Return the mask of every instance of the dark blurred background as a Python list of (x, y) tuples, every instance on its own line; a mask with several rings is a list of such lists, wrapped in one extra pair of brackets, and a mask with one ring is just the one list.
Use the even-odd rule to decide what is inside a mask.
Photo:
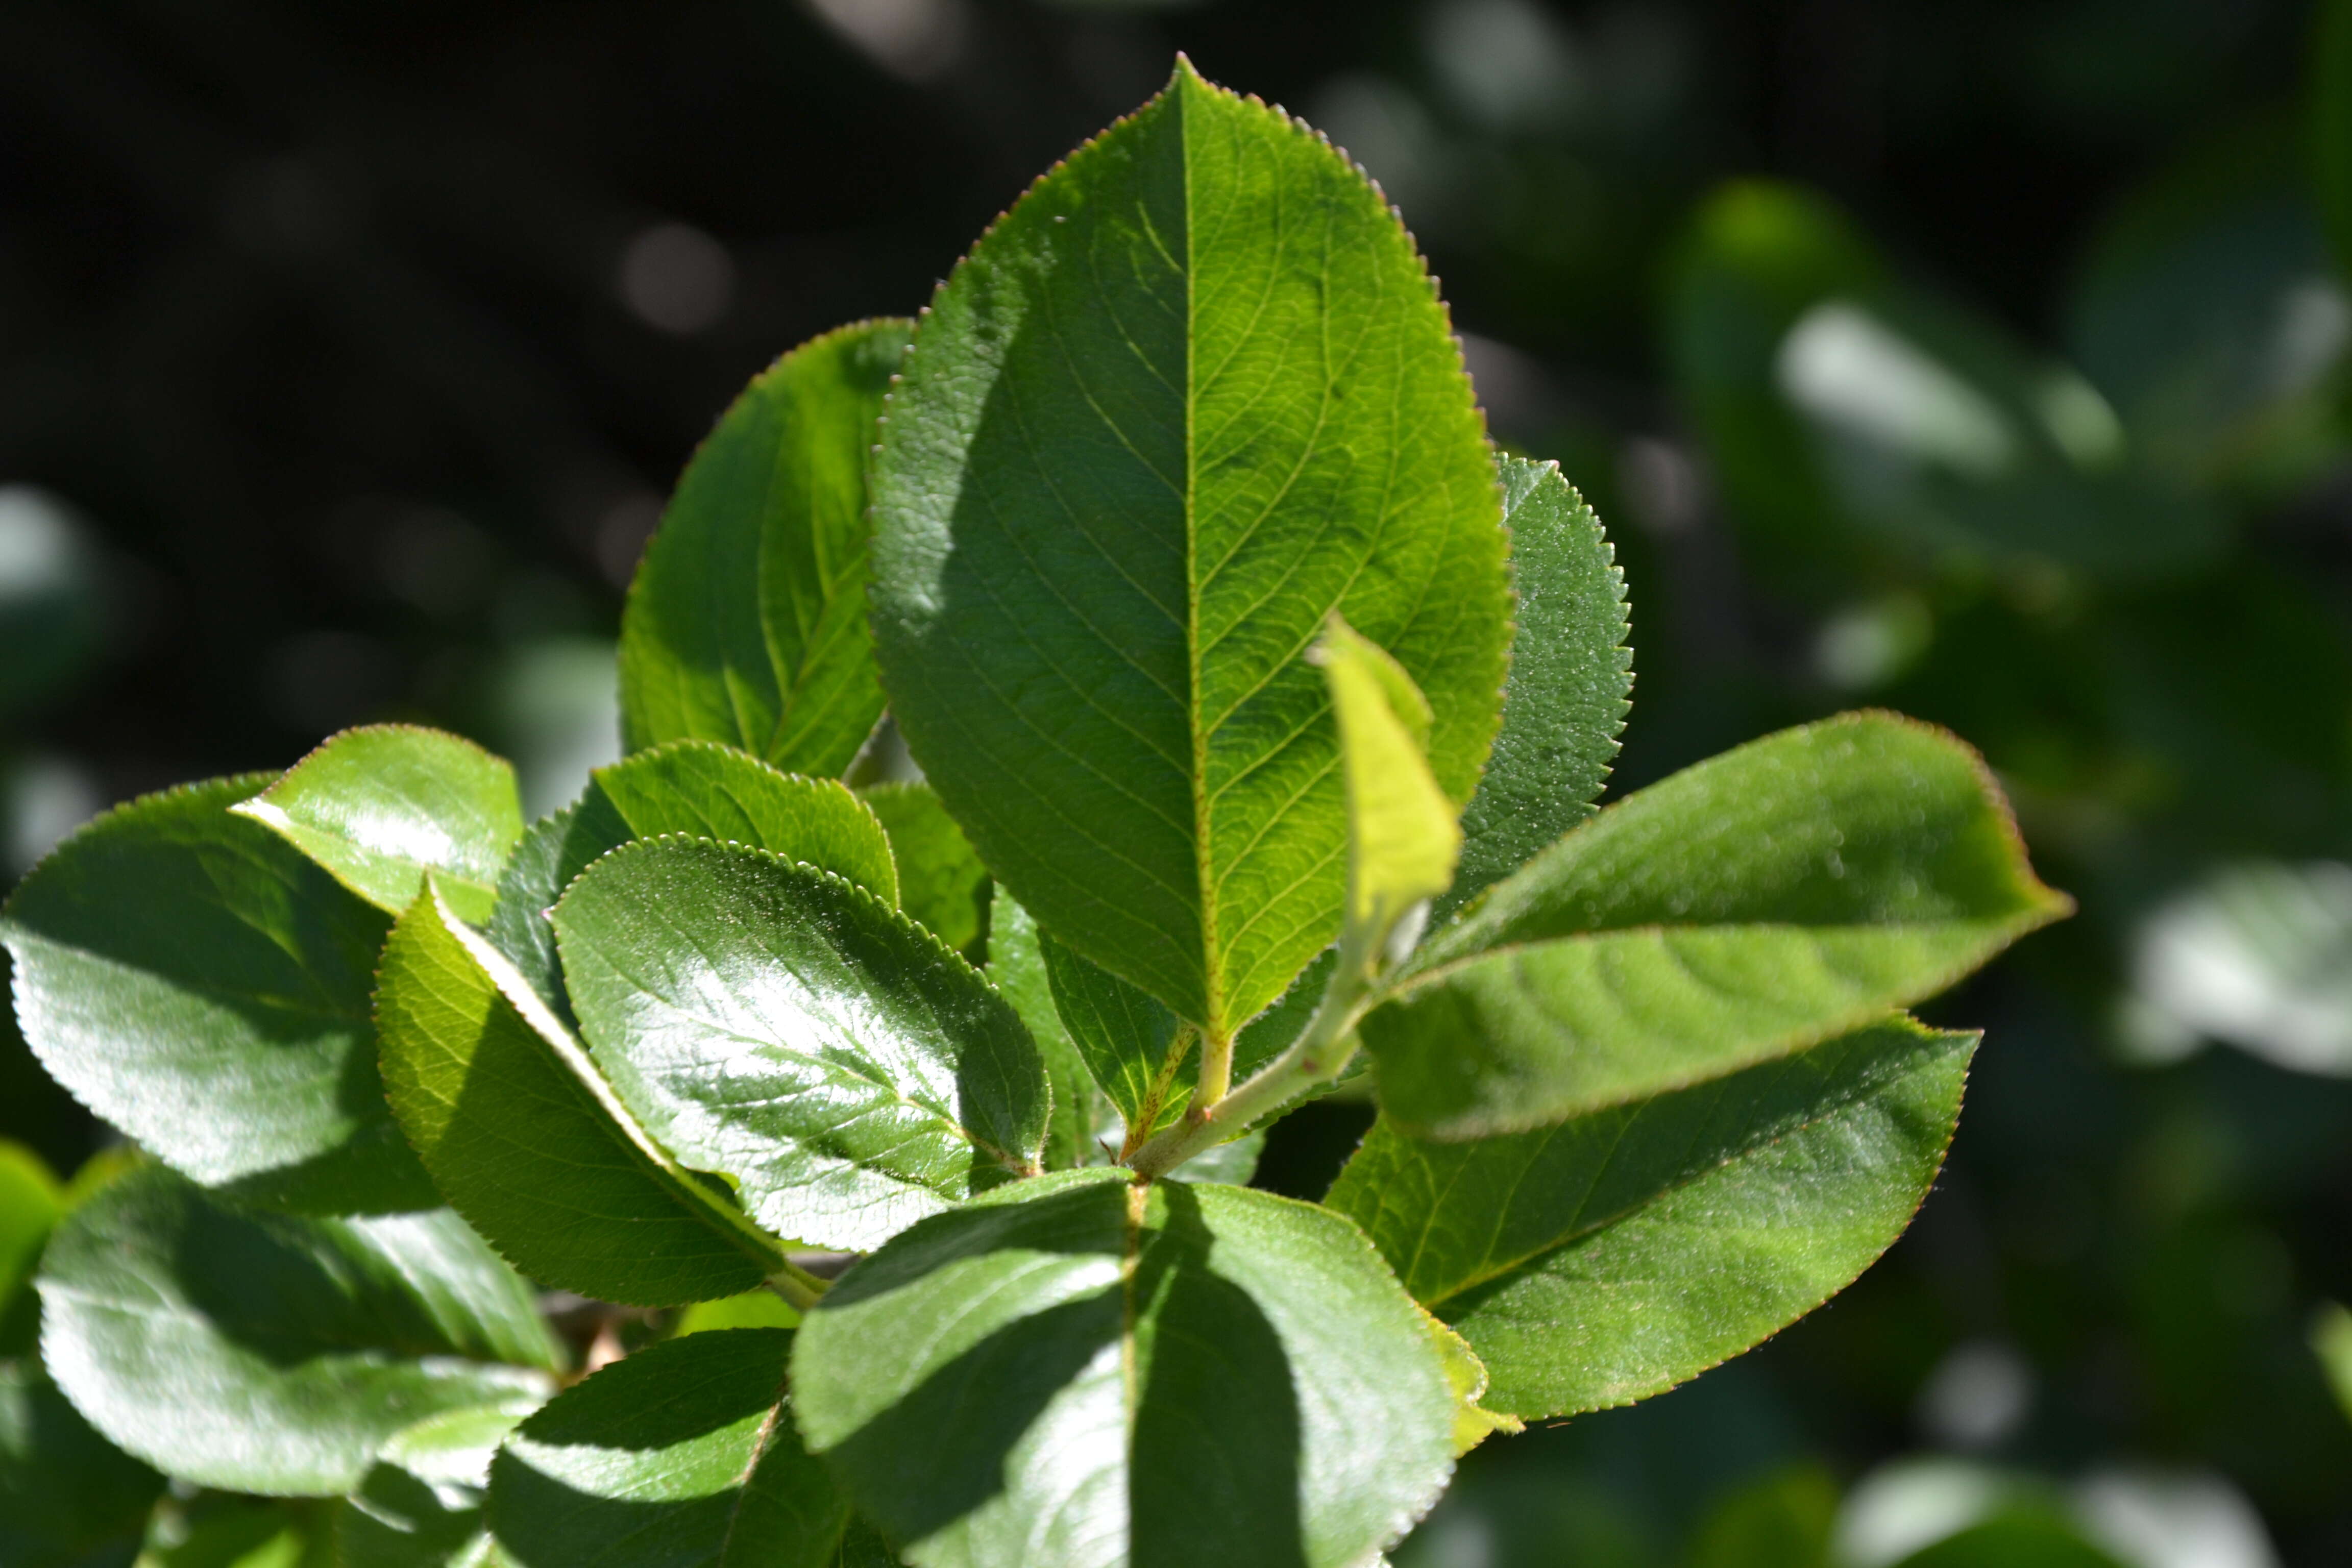
[[(1956, 1534), (1946, 1561), (2235, 1568), (2352, 1563), (2352, 1424), (2330, 1393), (2328, 1348), (2351, 1388), (2352, 1145), (2352, 301), (2326, 244), (2312, 11), (2285, 0), (567, 0), (562, 4), (0, 4), (0, 887), (92, 811), (181, 779), (286, 764), (334, 728), (393, 717), (455, 727), (517, 756), (534, 810), (560, 804), (614, 748), (611, 647), (623, 588), (686, 455), (743, 381), (787, 346), (849, 318), (914, 310), (978, 230), (1057, 155), (1156, 89), (1181, 47), (1211, 77), (1307, 115), (1381, 178), (1439, 271), (1498, 437), (1561, 466), (1602, 511), (1630, 579), (1638, 680), (1619, 789), (1784, 723), (1866, 702), (1951, 724), (2002, 774), (2044, 874), (2084, 905), (1932, 1013), (1989, 1029), (1950, 1166), (1911, 1235), (1857, 1287), (1765, 1348), (1654, 1403), (1486, 1445), (1398, 1567), (1884, 1565)], [(0, 1038), (0, 1129), (70, 1171), (100, 1134)], [(1354, 1130), (1340, 1110), (1287, 1134), (1262, 1179), (1312, 1193)], [(2018, 1556), (2067, 1536), (2090, 1557)]]

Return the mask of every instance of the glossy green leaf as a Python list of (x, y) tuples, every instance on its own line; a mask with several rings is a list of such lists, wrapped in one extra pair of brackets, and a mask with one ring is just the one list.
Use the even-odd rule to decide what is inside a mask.
[(658, 1144), (689, 1168), (725, 1173), (749, 1214), (770, 1231), (822, 1247), (863, 1250), (979, 1189), (1037, 1167), (1051, 1096), (1038, 1052), (1011, 1005), (961, 960), (869, 892), (830, 874), (740, 847), (674, 837), (625, 846), (591, 867), (557, 905), (554, 919), (572, 995), (597, 1063)]
[(1036, 1045), (1052, 1088), (1053, 1110), (1043, 1157), (1048, 1170), (1108, 1163), (1106, 1147), (1116, 1152), (1123, 1131), (1118, 1113), (1096, 1085), (1086, 1061), (1057, 1008), (1042, 938), (1032, 917), (1001, 887), (994, 889), (990, 919), (988, 977), (1015, 1008)]
[(569, 884), (598, 857), (630, 840), (674, 832), (745, 843), (836, 872), (896, 903), (899, 882), (891, 841), (868, 806), (835, 782), (788, 775), (740, 752), (717, 743), (688, 741), (663, 744), (595, 772), (581, 801), (532, 825), (510, 860), (488, 928), (491, 941), (567, 1025), (572, 1020), (548, 912)]
[(1161, 1182), (1135, 1187), (1118, 1172), (1070, 1172), (999, 1190), (908, 1231), (839, 1280), (801, 1329), (793, 1363), (795, 1413), (810, 1447), (826, 1458), (857, 1502), (920, 1568), (1084, 1568), (1208, 1563), (1330, 1568), (1362, 1563), (1421, 1515), (1450, 1471), (1454, 1397), (1423, 1319), (1352, 1224), (1327, 1210), (1247, 1189)]
[(1719, 1075), (1828, 1038), (1944, 988), (2021, 935), (2065, 914), (2071, 903), (2035, 880), (1999, 790), (1977, 756), (1945, 732), (1888, 715), (1860, 713), (1780, 732), (1686, 770), (1601, 813), (1493, 890), (1474, 916), (1426, 942), (1391, 998), (1364, 1019), (1360, 1032), (1375, 1058), (1384, 1108), (1402, 1122), (1445, 1137), (1527, 1128)]
[(1699, 1086), (1591, 1112), (1538, 1131), (1453, 1143), (1415, 1139), (1383, 1119), (1343, 1171), (1326, 1202), (1361, 1223), (1413, 1294), (1467, 1339), (1491, 1374), (1485, 1407), (1530, 1419), (1625, 1404), (1664, 1390), (1756, 1344), (1850, 1283), (1901, 1234), (1935, 1178), (1952, 1132), (1975, 1036), (1934, 1033), (1897, 1019)]
[(793, 1334), (778, 1330), (740, 1330), (700, 1334), (652, 1346), (596, 1373), (526, 1421), (494, 1461), (490, 1513), (495, 1538), (520, 1568), (833, 1568), (849, 1520), (848, 1509), (822, 1466), (801, 1447), (787, 1409), (785, 1371)]
[(436, 876), (461, 917), (477, 924), (488, 919), (505, 861), (524, 830), (513, 766), (458, 736), (411, 725), (385, 724), (346, 731), (327, 741), (258, 794), (231, 808), (277, 832), (364, 900), (395, 915), (415, 900), (428, 871)]
[(129, 1562), (163, 1479), (156, 1472), (108, 1443), (93, 1430), (33, 1361), (0, 1359), (0, 1561), (14, 1568), (93, 1568)]
[(73, 836), (20, 885), (0, 915), (0, 936), (15, 956), (16, 1016), (43, 1065), (91, 1109), (186, 1175), (255, 1200), (326, 1213), (424, 1207), (439, 1202), (384, 1105), (369, 1011), (374, 965), (390, 921), (268, 829), (226, 809), (268, 782), (247, 774), (152, 795), (105, 815)]
[(1381, 194), (1321, 137), (1282, 113), (1210, 85), (1182, 63), (1164, 91), (1043, 177), (989, 232), (936, 295), (886, 416), (875, 481), (875, 642), (901, 733), (985, 861), (1048, 930), (1222, 1041), (1268, 1004), (1339, 930), (1347, 833), (1327, 692), (1303, 656), (1332, 610), (1398, 659), (1434, 708), (1432, 766), (1453, 799), (1470, 795), (1496, 730), (1509, 624), (1498, 493), (1480, 418), (1430, 276)]
[(636, 575), (623, 618), (619, 668), (625, 739), (630, 751), (688, 736), (726, 742), (789, 772), (835, 776), (850, 763), (883, 710), (866, 626), (867, 464), (881, 400), (912, 330), (909, 321), (879, 320), (843, 328), (803, 344), (760, 376), (729, 410), (688, 465)]
[(858, 793), (885, 827), (897, 867), (902, 911), (958, 951), (969, 952), (981, 936), (991, 894), (989, 874), (961, 830), (928, 784), (879, 784)]
[(1334, 616), (1316, 647), (1314, 659), (1324, 670), (1341, 741), (1341, 767), (1349, 812), (1348, 939), (1372, 953), (1413, 907), (1433, 900), (1450, 886), (1462, 841), (1457, 804), (1448, 799), (1431, 773), (1424, 753), (1433, 723), (1429, 703), (1397, 661)]
[(121, 1448), (173, 1474), (207, 1486), (278, 1495), (338, 1495), (358, 1485), (380, 1447), (396, 1431), (436, 1412), (548, 1394), (561, 1353), (536, 1314), (531, 1289), (448, 1211), (361, 1219), (306, 1218), (226, 1210), (173, 1173), (152, 1167), (123, 1174), (69, 1218), (51, 1240), (41, 1275), (44, 1359), (83, 1415)]
[(499, 1446), (536, 1405), (510, 1402), (444, 1412), (400, 1431), (384, 1444), (378, 1460), (336, 1517), (337, 1568), (505, 1568), (509, 1561), (490, 1541), (485, 1508), (490, 1465)]
[(1600, 521), (1554, 464), (1507, 457), (1499, 458), (1517, 610), (1500, 731), (1478, 788), (1460, 816), (1465, 843), (1452, 886), (1433, 910), (1440, 919), (1514, 870), (1591, 814), (1618, 748), (1633, 679), (1623, 581)]
[(656, 747), (594, 772), (592, 792), (610, 802), (634, 839), (679, 832), (761, 848), (843, 875), (895, 907), (898, 902), (898, 877), (890, 840), (872, 809), (836, 780), (787, 774), (730, 747), (709, 742), (684, 741)]
[(39, 1156), (20, 1144), (0, 1139), (0, 1358), (27, 1353), (34, 1347), (38, 1309), (30, 1285), (44, 1243), (66, 1209), (65, 1196), (55, 1177)]
[(601, 1300), (664, 1306), (742, 1292), (782, 1265), (782, 1247), (752, 1227), (730, 1201), (677, 1166), (634, 1121), (582, 1046), (492, 946), (432, 898), (423, 898), (399, 921), (384, 951), (376, 1004), (386, 1086), (395, 1114), (444, 1194), (479, 1233), (534, 1279)]

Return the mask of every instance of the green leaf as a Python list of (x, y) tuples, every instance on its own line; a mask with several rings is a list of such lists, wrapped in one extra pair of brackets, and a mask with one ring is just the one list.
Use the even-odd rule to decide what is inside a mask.
[(1464, 845), (1452, 886), (1433, 912), (1441, 919), (1520, 866), (1591, 814), (1618, 748), (1633, 679), (1623, 579), (1598, 519), (1553, 463), (1499, 458), (1517, 612), (1501, 727), (1477, 791), (1461, 815)]
[(80, 1413), (119, 1447), (179, 1478), (225, 1489), (276, 1495), (339, 1495), (358, 1484), (386, 1438), (438, 1411), (547, 1394), (562, 1355), (536, 1314), (531, 1290), (449, 1211), (360, 1219), (306, 1218), (227, 1210), (172, 1173), (152, 1166), (121, 1175), (65, 1222), (51, 1241), (41, 1276), (44, 1359)]
[(1479, 416), (1431, 277), (1380, 192), (1316, 132), (1278, 111), (1211, 86), (1182, 62), (1164, 91), (1042, 178), (985, 236), (935, 297), (886, 415), (875, 480), (875, 639), (893, 710), (911, 752), (990, 867), (1049, 931), (1223, 1042), (1276, 997), (1339, 931), (1344, 891), (1347, 826), (1324, 682), (1302, 658), (1333, 609), (1398, 659), (1434, 708), (1432, 767), (1449, 797), (1468, 798), (1495, 733), (1509, 628), (1498, 491)]
[(488, 1538), (485, 1504), (490, 1465), (499, 1447), (536, 1405), (536, 1401), (489, 1405), (445, 1412), (402, 1430), (384, 1444), (381, 1456), (346, 1506), (337, 1511), (337, 1568), (502, 1568), (507, 1562)]
[(920, 1568), (1084, 1568), (1210, 1563), (1329, 1568), (1360, 1563), (1400, 1534), (1433, 1500), (1450, 1469), (1455, 1398), (1423, 1320), (1351, 1223), (1328, 1210), (1248, 1189), (1160, 1182), (1140, 1187), (1108, 1171), (1063, 1173), (989, 1194), (905, 1233), (838, 1280), (801, 1329), (793, 1364), (795, 1412), (809, 1447), (827, 1458), (856, 1500)]
[(688, 1167), (725, 1173), (751, 1217), (772, 1232), (827, 1247), (863, 1250), (981, 1188), (1036, 1169), (1051, 1098), (1038, 1053), (1011, 1005), (956, 955), (867, 891), (831, 874), (741, 847), (673, 837), (625, 846), (589, 868), (556, 907), (554, 921), (573, 1000), (597, 1063), (657, 1143)]
[(1383, 1107), (1402, 1123), (1450, 1138), (1522, 1129), (1720, 1075), (1831, 1037), (1944, 988), (2022, 934), (2063, 915), (2072, 904), (2034, 879), (2007, 809), (1981, 761), (1948, 734), (1892, 715), (1860, 713), (1780, 732), (1692, 767), (1603, 811), (1493, 890), (1474, 916), (1433, 936), (1392, 994), (1360, 1026), (1377, 1065)]
[(2315, 1315), (2309, 1332), (2310, 1342), (2329, 1387), (2348, 1419), (2352, 1419), (2352, 1310), (2332, 1300), (2324, 1304)]
[(870, 808), (836, 782), (788, 775), (738, 751), (714, 742), (686, 741), (664, 744), (594, 772), (582, 800), (532, 826), (510, 861), (488, 930), (492, 942), (568, 1026), (572, 1021), (548, 912), (572, 879), (601, 855), (632, 840), (672, 832), (740, 842), (835, 871), (896, 904), (899, 884), (890, 840)]
[(425, 1207), (439, 1202), (384, 1105), (370, 1012), (373, 968), (390, 921), (268, 829), (226, 809), (267, 782), (261, 774), (184, 786), (116, 808), (77, 833), (28, 876), (0, 912), (0, 936), (15, 957), (17, 1019), (44, 1066), (89, 1107), (186, 1175), (251, 1200), (327, 1213)]
[(624, 733), (629, 751), (687, 737), (725, 742), (791, 773), (835, 776), (848, 765), (883, 710), (866, 627), (867, 467), (882, 398), (913, 328), (911, 322), (881, 319), (835, 330), (796, 348), (751, 384), (689, 463), (632, 585), (623, 619), (619, 667)]
[(647, 750), (593, 773), (592, 792), (610, 802), (634, 839), (679, 833), (748, 845), (835, 872), (867, 889), (896, 908), (899, 885), (890, 840), (872, 809), (838, 781), (786, 774), (728, 745), (687, 740)]
[(174, 1490), (162, 1500), (134, 1568), (339, 1568), (333, 1562), (333, 1517), (341, 1511), (341, 1503), (277, 1500), (205, 1491), (184, 1502)]
[(1462, 1333), (1489, 1370), (1485, 1407), (1530, 1419), (1626, 1404), (1664, 1390), (1756, 1344), (1850, 1283), (1900, 1235), (1936, 1176), (1953, 1130), (1975, 1036), (1934, 1033), (1900, 1018), (1710, 1082), (1577, 1117), (1554, 1127), (1470, 1142), (1419, 1141), (1383, 1118), (1337, 1180), (1326, 1202), (1362, 1223), (1413, 1295)]
[(990, 918), (988, 977), (1014, 1007), (1039, 1049), (1052, 1089), (1053, 1110), (1043, 1156), (1048, 1170), (1106, 1163), (1105, 1141), (1116, 1149), (1121, 1131), (1118, 1113), (1098, 1089), (1057, 1007), (1040, 932), (1031, 916), (1000, 886), (994, 889)]
[(848, 1509), (821, 1465), (801, 1447), (787, 1409), (785, 1367), (793, 1335), (779, 1330), (736, 1330), (655, 1344), (596, 1373), (526, 1421), (493, 1463), (490, 1513), (495, 1538), (521, 1568), (719, 1568), (757, 1563), (764, 1568), (832, 1568), (849, 1521)]
[(934, 791), (925, 783), (879, 784), (858, 793), (886, 829), (897, 868), (901, 910), (954, 950), (969, 952), (980, 939), (990, 898), (989, 873)]
[(44, 1243), (65, 1211), (65, 1197), (53, 1173), (37, 1153), (11, 1141), (0, 1140), (0, 1358), (27, 1353), (35, 1344), (38, 1310), (30, 1285)]
[(763, 1328), (795, 1329), (803, 1320), (800, 1312), (772, 1289), (761, 1289), (735, 1296), (693, 1304), (680, 1315), (671, 1337), (681, 1338), (696, 1333), (731, 1329)]
[(345, 731), (324, 742), (260, 793), (231, 808), (277, 832), (368, 902), (396, 915), (415, 899), (428, 871), (438, 878), (462, 918), (478, 923), (489, 918), (503, 865), (524, 828), (512, 765), (458, 736), (411, 725), (386, 724)]
[(1359, 635), (1334, 613), (1312, 656), (1324, 671), (1339, 731), (1349, 816), (1348, 907), (1343, 951), (1373, 954), (1412, 908), (1433, 900), (1450, 886), (1462, 841), (1457, 804), (1448, 799), (1432, 774), (1423, 752), (1433, 726), (1430, 704), (1400, 665), (1382, 649)]
[(384, 952), (376, 1004), (387, 1093), (403, 1127), (445, 1195), (479, 1233), (534, 1279), (594, 1298), (642, 1305), (667, 1305), (747, 1291), (783, 1263), (781, 1246), (758, 1232), (727, 1199), (677, 1166), (633, 1120), (580, 1044), (501, 956), (432, 897), (425, 897), (398, 921)]
[(101, 1439), (31, 1360), (0, 1360), (0, 1560), (14, 1568), (98, 1568), (99, 1564), (126, 1562), (136, 1547), (151, 1505), (163, 1486), (163, 1477)]

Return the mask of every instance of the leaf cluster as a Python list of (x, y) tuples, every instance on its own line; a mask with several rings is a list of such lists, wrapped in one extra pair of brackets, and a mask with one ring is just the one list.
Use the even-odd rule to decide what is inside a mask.
[[(1316, 133), (1180, 66), (1165, 91), (1047, 174), (980, 241), (921, 320), (848, 326), (785, 355), (725, 416), (684, 477), (630, 596), (620, 662), (628, 749), (567, 808), (526, 826), (509, 764), (453, 735), (393, 725), (344, 731), (285, 773), (195, 784), (109, 813), (33, 872), (0, 916), (23, 1032), (53, 1075), (151, 1156), (70, 1211), (33, 1180), (6, 1283), (39, 1248), (39, 1350), (1, 1384), (0, 1486), (113, 1497), (164, 1473), (201, 1488), (337, 1503), (334, 1550), (352, 1563), (1104, 1564), (1209, 1560), (1339, 1568), (1384, 1551), (1435, 1501), (1459, 1453), (1498, 1429), (1643, 1397), (1752, 1346), (1853, 1280), (1900, 1232), (1939, 1168), (1975, 1041), (1902, 1015), (2066, 906), (2033, 879), (1990, 775), (1952, 736), (1881, 713), (1771, 735), (1595, 812), (1632, 681), (1622, 586), (1599, 522), (1557, 469), (1494, 452), (1428, 271), (1378, 190)], [(1370, 1093), (1381, 1118), (1321, 1205), (1244, 1185), (1266, 1125), (1308, 1097)], [(886, 701), (922, 781), (851, 787)], [(55, 1408), (90, 1430), (79, 1449), (9, 1436)], [(604, 1305), (585, 1347), (559, 1337), (560, 1294)]]

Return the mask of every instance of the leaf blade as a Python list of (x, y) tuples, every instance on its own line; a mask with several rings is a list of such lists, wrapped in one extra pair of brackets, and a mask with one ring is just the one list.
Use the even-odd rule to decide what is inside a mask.
[(1748, 1348), (1849, 1284), (1900, 1235), (1935, 1179), (1952, 1132), (1976, 1036), (1938, 1033), (1898, 1018), (1726, 1078), (1587, 1114), (1549, 1128), (1469, 1142), (1418, 1140), (1384, 1118), (1342, 1173), (1327, 1201), (1362, 1222), (1415, 1295), (1468, 1340), (1491, 1373), (1485, 1405), (1531, 1420), (1626, 1404), (1661, 1391)]
[(464, 919), (488, 920), (506, 859), (524, 831), (519, 791), (512, 765), (460, 737), (416, 726), (387, 723), (345, 731), (331, 738), (256, 795), (230, 808), (270, 828), (374, 906), (396, 916), (415, 899), (428, 873), (439, 876)]
[(788, 772), (831, 777), (845, 769), (883, 710), (866, 631), (866, 464), (885, 387), (913, 328), (908, 321), (877, 319), (829, 331), (784, 355), (740, 396), (691, 460), (632, 585), (623, 619), (619, 666), (624, 727), (630, 752), (681, 737), (721, 741)]
[(227, 1489), (278, 1495), (340, 1495), (359, 1483), (377, 1450), (394, 1432), (430, 1413), (550, 1393), (561, 1354), (538, 1318), (530, 1289), (447, 1211), (339, 1221), (226, 1210), (172, 1172), (150, 1166), (120, 1176), (68, 1220), (52, 1241), (41, 1277), (44, 1361), (76, 1405), (117, 1447), (176, 1476)]
[(557, 904), (554, 919), (567, 977), (594, 1059), (656, 1141), (689, 1168), (722, 1172), (740, 1186), (748, 1214), (772, 1232), (826, 1247), (860, 1250), (975, 1189), (1033, 1169), (1045, 1137), (1049, 1089), (1034, 1047), (1010, 1005), (938, 941), (845, 879), (744, 847), (673, 837), (626, 845), (592, 866)]
[(1478, 416), (1425, 268), (1372, 186), (1302, 125), (1208, 85), (1182, 63), (1165, 92), (1042, 179), (987, 235), (937, 296), (887, 415), (877, 475), (876, 644), (903, 734), (985, 860), (1045, 926), (1223, 1042), (1274, 998), (1338, 931), (1345, 849), (1334, 742), (1320, 681), (1299, 659), (1331, 608), (1398, 658), (1435, 706), (1434, 771), (1456, 799), (1469, 795), (1495, 730), (1507, 622), (1497, 495)]
[(227, 811), (267, 781), (246, 774), (148, 795), (107, 814), (76, 834), (19, 885), (0, 915), (0, 936), (14, 954), (17, 1018), (41, 1063), (84, 1103), (188, 1176), (253, 1200), (329, 1213), (430, 1207), (439, 1201), (383, 1105), (369, 1005), (373, 966), (390, 921), (268, 829)]
[(1435, 934), (1360, 1030), (1378, 1065), (1384, 1107), (1403, 1124), (1451, 1138), (1515, 1131), (1727, 1072), (1829, 1038), (1942, 988), (2020, 936), (2067, 912), (2072, 903), (2035, 880), (1999, 791), (1977, 757), (1948, 734), (1891, 715), (1862, 713), (1780, 732), (1696, 766), (1601, 813), (1494, 889), (1473, 916)]

